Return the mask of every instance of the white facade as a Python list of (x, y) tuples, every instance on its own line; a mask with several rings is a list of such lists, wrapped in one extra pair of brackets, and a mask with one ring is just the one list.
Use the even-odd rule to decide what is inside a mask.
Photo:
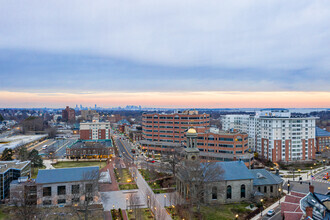
[(80, 130), (91, 130), (92, 132), (92, 140), (104, 139), (104, 137), (102, 138), (101, 139), (99, 130), (104, 130), (105, 132), (105, 139), (110, 139), (110, 122), (100, 122), (97, 120), (93, 120), (92, 122), (88, 122), (80, 123)]
[(249, 148), (250, 148), (255, 151), (256, 141), (256, 134), (257, 120), (255, 116), (245, 115), (223, 115), (225, 116), (221, 116), (222, 129), (228, 131), (232, 129), (241, 131), (242, 132), (247, 133), (248, 135)]
[(225, 130), (236, 129), (249, 134), (249, 147), (264, 157), (273, 161), (286, 161), (307, 160), (314, 159), (316, 150), (315, 149), (316, 145), (315, 138), (315, 120), (317, 119), (312, 117), (302, 118), (291, 117), (291, 113), (286, 109), (267, 109), (256, 112), (256, 116), (238, 115), (226, 115), (221, 117), (223, 129)]

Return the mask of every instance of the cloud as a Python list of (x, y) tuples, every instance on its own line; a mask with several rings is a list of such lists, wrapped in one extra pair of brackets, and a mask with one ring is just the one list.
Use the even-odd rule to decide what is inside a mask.
[(215, 1), (182, 0), (152, 1), (143, 0), (135, 1), (95, 1), (33, 0), (20, 2), (0, 0), (0, 74), (6, 81), (0, 82), (1, 88), (11, 91), (53, 91), (60, 90), (74, 92), (83, 92), (104, 90), (109, 91), (207, 91), (329, 91), (330, 53), (330, 1), (293, 0), (289, 2), (272, 0), (260, 1), (255, 0)]

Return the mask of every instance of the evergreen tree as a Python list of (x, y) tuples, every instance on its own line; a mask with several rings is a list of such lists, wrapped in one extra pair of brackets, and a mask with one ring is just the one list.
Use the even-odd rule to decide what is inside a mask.
[(29, 154), (28, 158), (31, 162), (31, 166), (34, 167), (42, 167), (43, 165), (43, 161), (37, 150), (33, 149), (33, 150), (29, 152)]
[(10, 161), (14, 159), (12, 159), (13, 153), (12, 149), (5, 148), (1, 156), (1, 160), (4, 161)]

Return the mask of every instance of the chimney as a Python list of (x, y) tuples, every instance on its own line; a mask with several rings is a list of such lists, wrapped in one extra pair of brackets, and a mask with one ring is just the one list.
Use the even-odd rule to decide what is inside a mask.
[(313, 207), (306, 207), (306, 217), (310, 217), (312, 220), (313, 214)]
[(313, 194), (314, 194), (314, 187), (315, 186), (311, 185), (309, 187), (309, 192)]

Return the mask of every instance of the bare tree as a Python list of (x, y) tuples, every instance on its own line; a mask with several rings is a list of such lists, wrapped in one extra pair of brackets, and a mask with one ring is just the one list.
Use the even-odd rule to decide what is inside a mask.
[[(184, 162), (184, 166), (180, 167), (180, 171), (179, 172), (180, 178), (185, 184), (189, 190), (187, 192), (191, 208), (195, 204), (197, 207), (197, 212), (200, 213), (201, 204), (205, 202), (206, 197), (211, 194), (210, 187), (214, 182), (220, 182), (223, 178), (223, 174), (224, 172), (220, 165), (214, 162), (206, 163), (202, 163), (198, 160), (193, 161), (187, 160)], [(224, 189), (219, 187), (221, 186), (218, 183), (217, 192), (222, 191)]]
[(87, 220), (91, 214), (91, 208), (99, 197), (98, 185), (99, 177), (99, 170), (92, 170), (94, 171), (85, 172), (81, 181), (81, 184), (73, 185), (72, 188), (72, 209), (79, 219), (83, 219)]
[(139, 198), (137, 194), (138, 193), (130, 193), (128, 196), (128, 209), (133, 210), (134, 214), (136, 220), (141, 219), (142, 219), (142, 217), (139, 207), (138, 208), (139, 202)]
[(182, 161), (182, 147), (172, 149), (172, 151), (164, 157), (163, 158), (161, 162), (162, 162), (162, 165), (160, 166), (165, 172), (169, 172), (172, 173), (173, 177), (175, 177), (177, 171), (181, 161)]
[(10, 194), (11, 199), (10, 201), (15, 207), (15, 214), (17, 218), (18, 219), (29, 220), (33, 219), (39, 215), (39, 211), (40, 211), (37, 207), (36, 189), (36, 185), (33, 183), (21, 183), (23, 184), (18, 184), (15, 188), (11, 190), (11, 196)]

